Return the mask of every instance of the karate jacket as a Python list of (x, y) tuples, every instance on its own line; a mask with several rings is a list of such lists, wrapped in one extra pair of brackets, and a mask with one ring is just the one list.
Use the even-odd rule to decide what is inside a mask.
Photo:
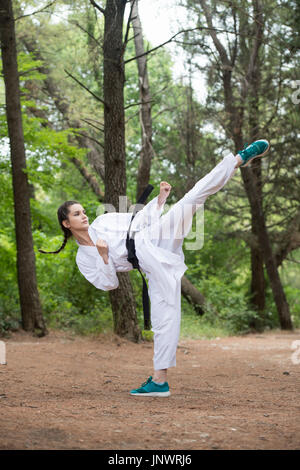
[[(108, 264), (106, 265), (95, 246), (79, 245), (76, 258), (76, 262), (80, 271), (86, 279), (99, 289), (106, 291), (115, 289), (120, 285), (116, 272), (127, 272), (133, 269), (132, 265), (127, 259), (126, 238), (132, 217), (132, 213), (123, 213), (113, 212), (98, 216), (88, 228), (89, 234), (94, 244), (100, 238), (108, 244)], [(134, 233), (136, 253), (138, 258), (140, 267), (145, 274), (151, 284), (155, 283), (159, 298), (172, 305), (174, 304), (174, 289), (176, 289), (176, 281), (182, 277), (187, 268), (184, 262), (184, 256), (182, 251), (178, 254), (159, 246), (159, 239), (154, 239), (155, 228), (160, 222), (164, 206), (158, 207), (158, 197), (155, 197), (136, 214), (131, 225), (131, 234)]]

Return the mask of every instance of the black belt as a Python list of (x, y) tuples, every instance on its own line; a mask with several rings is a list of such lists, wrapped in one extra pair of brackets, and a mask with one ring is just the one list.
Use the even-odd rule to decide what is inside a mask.
[[(136, 254), (135, 245), (134, 234), (130, 238), (130, 230), (133, 219), (138, 211), (138, 209), (135, 209), (132, 216), (126, 239), (126, 247), (128, 251), (128, 255), (127, 259), (133, 266), (133, 268), (138, 269), (142, 277), (143, 281), (143, 302), (144, 324), (144, 330), (150, 330), (151, 326), (150, 317), (150, 310), (148, 290), (146, 282), (139, 265), (139, 261)], [(152, 185), (148, 185), (139, 199), (137, 204), (144, 204), (147, 198), (154, 188)]]

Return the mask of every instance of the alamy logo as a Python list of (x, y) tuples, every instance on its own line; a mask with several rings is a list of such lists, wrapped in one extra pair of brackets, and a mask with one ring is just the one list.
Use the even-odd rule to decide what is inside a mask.
[[(142, 212), (145, 205), (141, 204), (131, 205), (127, 212), (127, 196), (119, 196), (119, 207), (122, 217), (112, 219), (115, 225), (116, 233), (119, 238), (126, 238), (128, 226), (125, 227), (124, 222), (123, 213), (127, 213), (132, 215), (133, 209), (138, 208), (139, 212), (138, 211), (131, 227), (131, 231), (141, 231), (141, 237), (145, 236), (150, 237), (155, 240), (185, 240), (185, 250), (200, 250), (204, 244), (204, 203), (195, 203), (179, 202), (172, 205), (164, 204), (164, 213), (161, 218), (157, 217), (158, 212), (152, 209), (147, 212)], [(96, 213), (97, 217), (104, 214), (106, 212), (111, 214), (117, 212), (113, 205), (104, 203), (97, 208)], [(94, 223), (94, 227), (97, 231), (97, 218)], [(161, 221), (158, 225), (158, 219)], [(128, 224), (130, 223), (128, 218)]]
[(5, 365), (6, 363), (6, 346), (4, 342), (2, 341), (0, 341), (0, 365)]
[(292, 88), (298, 88), (292, 93), (291, 97), (293, 104), (299, 104), (300, 102), (300, 80), (297, 80), (291, 84)]
[(300, 340), (296, 340), (292, 342), (291, 349), (295, 349), (295, 352), (292, 354), (291, 359), (292, 363), (295, 365), (299, 365), (300, 363)]

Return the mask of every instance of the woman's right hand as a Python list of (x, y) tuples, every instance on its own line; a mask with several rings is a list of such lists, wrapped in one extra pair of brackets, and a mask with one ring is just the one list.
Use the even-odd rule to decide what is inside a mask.
[(108, 246), (106, 242), (100, 238), (99, 238), (96, 243), (96, 245), (97, 249), (105, 264), (108, 264)]
[(160, 193), (158, 197), (158, 205), (160, 206), (164, 204), (169, 195), (172, 188), (172, 186), (168, 183), (164, 181), (163, 180), (160, 184)]

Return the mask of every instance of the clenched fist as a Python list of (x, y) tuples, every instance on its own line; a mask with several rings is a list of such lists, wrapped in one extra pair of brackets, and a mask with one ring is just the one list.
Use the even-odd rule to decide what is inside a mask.
[(96, 243), (96, 245), (97, 249), (105, 264), (108, 264), (108, 247), (107, 243), (103, 240), (99, 238)]
[(158, 197), (158, 201), (159, 205), (162, 205), (166, 200), (170, 193), (171, 189), (172, 188), (170, 184), (164, 181), (160, 183), (160, 193)]

